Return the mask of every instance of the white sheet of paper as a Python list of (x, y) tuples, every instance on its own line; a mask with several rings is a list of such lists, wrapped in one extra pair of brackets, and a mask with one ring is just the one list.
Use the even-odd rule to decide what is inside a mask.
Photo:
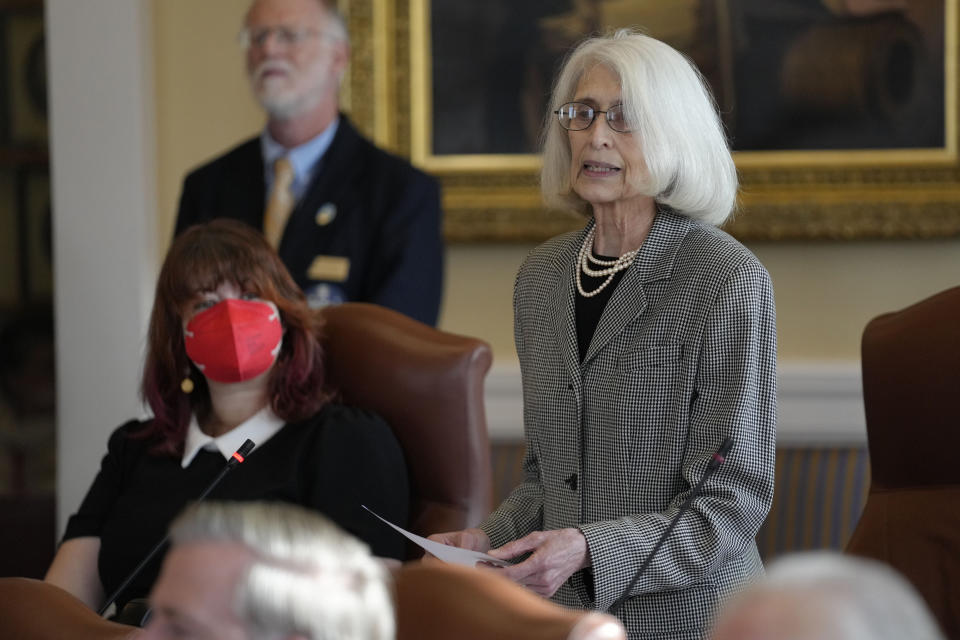
[(486, 562), (498, 566), (509, 566), (510, 563), (481, 552), (464, 549), (432, 541), (412, 533), (398, 526), (383, 518), (364, 505), (360, 505), (366, 510), (432, 555), (447, 563), (473, 567), (479, 562)]

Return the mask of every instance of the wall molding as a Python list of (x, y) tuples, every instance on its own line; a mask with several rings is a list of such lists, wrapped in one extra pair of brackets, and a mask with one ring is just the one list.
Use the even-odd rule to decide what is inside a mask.
[[(866, 435), (859, 361), (806, 361), (781, 363), (778, 372), (778, 445), (783, 446), (866, 446)], [(486, 378), (486, 407), (488, 427), (491, 440), (502, 442), (522, 439), (522, 396), (519, 363), (494, 365)]]

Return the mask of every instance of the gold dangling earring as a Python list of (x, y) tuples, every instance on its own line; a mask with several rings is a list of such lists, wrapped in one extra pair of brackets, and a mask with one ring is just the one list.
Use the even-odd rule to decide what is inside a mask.
[(183, 393), (188, 394), (192, 393), (195, 387), (193, 380), (188, 375), (180, 382), (180, 388)]

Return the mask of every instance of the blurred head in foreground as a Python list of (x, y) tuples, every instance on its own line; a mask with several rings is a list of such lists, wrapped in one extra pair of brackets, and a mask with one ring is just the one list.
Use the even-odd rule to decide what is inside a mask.
[(912, 586), (890, 567), (874, 561), (828, 552), (792, 554), (772, 563), (766, 576), (731, 601), (722, 609), (710, 640), (904, 640), (945, 640), (925, 604)]
[(171, 527), (172, 546), (150, 598), (153, 613), (144, 638), (150, 640), (174, 638), (241, 640), (386, 640), (394, 637), (394, 614), (388, 575), (382, 565), (371, 556), (367, 547), (319, 514), (289, 504), (273, 503), (209, 503), (194, 506), (178, 518)]

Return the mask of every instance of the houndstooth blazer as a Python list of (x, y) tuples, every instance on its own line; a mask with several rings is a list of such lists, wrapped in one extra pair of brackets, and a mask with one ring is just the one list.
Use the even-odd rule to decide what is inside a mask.
[(515, 286), (515, 338), (522, 371), (526, 449), (523, 481), (482, 525), (495, 548), (534, 531), (578, 527), (586, 539), (593, 568), (575, 573), (553, 597), (563, 605), (604, 610), (618, 598), (704, 470), (711, 456), (727, 435), (734, 439), (733, 449), (662, 547), (619, 613), (632, 638), (703, 638), (721, 598), (763, 571), (754, 538), (768, 512), (773, 497), (776, 405), (776, 339), (774, 299), (769, 275), (754, 255), (723, 231), (668, 211), (660, 211), (635, 261), (624, 275), (605, 308), (583, 362), (579, 362), (574, 308), (576, 256), (588, 229), (559, 236), (536, 248), (521, 267)]

